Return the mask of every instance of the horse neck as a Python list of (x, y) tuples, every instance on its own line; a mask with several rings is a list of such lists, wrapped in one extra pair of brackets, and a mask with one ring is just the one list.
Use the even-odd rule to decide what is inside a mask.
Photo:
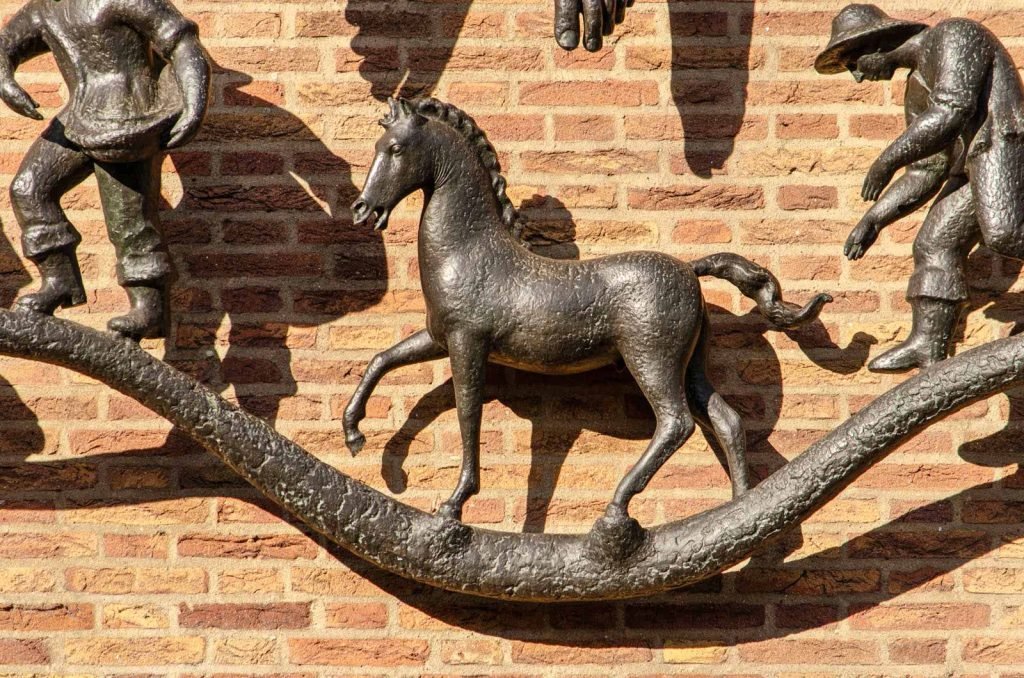
[(452, 167), (435, 167), (436, 184), (425, 189), (425, 202), (419, 229), (419, 242), (421, 251), (439, 252), (462, 251), (475, 246), (501, 247), (506, 240), (502, 235), (509, 234), (509, 229), (504, 225), (496, 197), (490, 183), (489, 173), (473, 158), (469, 167), (462, 163)]

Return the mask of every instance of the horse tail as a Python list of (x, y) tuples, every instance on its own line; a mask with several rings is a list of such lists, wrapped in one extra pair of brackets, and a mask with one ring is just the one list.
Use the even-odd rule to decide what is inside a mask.
[(755, 301), (761, 314), (765, 316), (772, 325), (780, 329), (793, 328), (817, 318), (823, 306), (833, 300), (829, 294), (818, 294), (803, 307), (783, 301), (779, 281), (769, 270), (739, 255), (732, 253), (718, 253), (690, 262), (697, 276), (710, 276), (725, 280), (736, 286), (743, 295)]

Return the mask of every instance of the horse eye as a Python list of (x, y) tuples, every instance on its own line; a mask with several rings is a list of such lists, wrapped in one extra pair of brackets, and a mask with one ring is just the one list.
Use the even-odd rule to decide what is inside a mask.
[(399, 144), (394, 144), (390, 146), (389, 150), (392, 155), (400, 155), (403, 150), (403, 146)]

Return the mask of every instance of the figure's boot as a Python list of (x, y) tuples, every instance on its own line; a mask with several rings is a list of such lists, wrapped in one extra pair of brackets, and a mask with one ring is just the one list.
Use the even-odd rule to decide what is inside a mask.
[(108, 329), (121, 335), (137, 341), (144, 338), (157, 338), (167, 336), (169, 328), (168, 298), (164, 287), (156, 285), (134, 285), (126, 287), (131, 306), (127, 314), (113, 318), (108, 323)]
[(51, 315), (59, 307), (68, 308), (86, 303), (86, 296), (79, 266), (73, 247), (56, 249), (33, 260), (42, 275), (42, 283), (38, 291), (24, 295), (15, 302), (15, 309), (37, 312)]
[(879, 372), (897, 372), (919, 367), (923, 368), (948, 357), (952, 336), (961, 312), (965, 305), (961, 302), (925, 297), (911, 299), (913, 321), (910, 336), (901, 344), (879, 356), (868, 364), (869, 370)]

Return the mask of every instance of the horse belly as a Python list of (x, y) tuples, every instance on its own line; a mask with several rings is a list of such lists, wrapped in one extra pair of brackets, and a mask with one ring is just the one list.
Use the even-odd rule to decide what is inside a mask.
[(619, 361), (621, 357), (610, 338), (596, 338), (588, 334), (568, 331), (552, 333), (516, 332), (497, 339), (488, 358), (493, 363), (542, 374), (574, 374), (599, 368)]

